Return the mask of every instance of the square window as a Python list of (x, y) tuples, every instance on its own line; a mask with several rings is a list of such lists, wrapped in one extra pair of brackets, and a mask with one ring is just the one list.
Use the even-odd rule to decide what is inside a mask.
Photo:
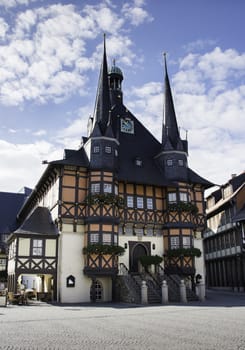
[(147, 198), (147, 209), (148, 209), (152, 210), (153, 208), (153, 199), (151, 198)]
[(184, 166), (184, 161), (181, 159), (179, 159), (178, 162), (179, 166)]
[(104, 233), (103, 236), (103, 244), (111, 244), (111, 239), (112, 241), (111, 237), (112, 238), (110, 233)]
[(183, 242), (183, 248), (190, 248), (191, 246), (191, 241), (190, 236), (183, 236), (182, 240)]
[(167, 162), (167, 166), (173, 166), (173, 160), (172, 159), (168, 159)]
[(141, 209), (145, 208), (144, 207), (143, 197), (137, 197), (137, 208)]
[(180, 197), (180, 201), (183, 202), (188, 202), (189, 197), (187, 192), (181, 192), (179, 193)]
[(110, 154), (112, 151), (111, 147), (109, 146), (105, 146), (105, 153), (106, 153)]
[(135, 160), (135, 164), (140, 167), (141, 167), (143, 163), (142, 160), (143, 159), (137, 158)]
[(133, 208), (134, 205), (133, 196), (127, 196), (127, 205), (129, 208)]
[(176, 203), (177, 201), (177, 196), (175, 192), (172, 192), (168, 193), (168, 199), (169, 203)]
[(91, 186), (91, 193), (99, 193), (100, 191), (100, 183), (92, 183)]
[(98, 146), (94, 146), (93, 149), (93, 153), (99, 153), (100, 151), (100, 147)]
[(98, 243), (99, 241), (99, 234), (97, 233), (91, 233), (90, 236), (90, 243)]
[(174, 237), (170, 237), (170, 243), (171, 249), (175, 249), (179, 248), (179, 236), (172, 236)]
[(112, 193), (112, 184), (106, 183), (104, 183), (104, 193)]
[(33, 241), (32, 254), (36, 256), (41, 256), (43, 252), (43, 241), (41, 240), (34, 239)]

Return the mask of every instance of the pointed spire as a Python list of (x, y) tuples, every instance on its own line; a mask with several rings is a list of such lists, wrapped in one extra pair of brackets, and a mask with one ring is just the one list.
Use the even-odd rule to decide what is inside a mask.
[(164, 53), (165, 78), (165, 83), (164, 104), (164, 117), (162, 135), (162, 145), (164, 145), (167, 137), (169, 139), (174, 148), (176, 148), (176, 146), (180, 138), (179, 131), (176, 118), (174, 106), (172, 94), (169, 79), (167, 69), (166, 57), (166, 53)]
[(104, 33), (104, 48), (102, 64), (101, 66), (99, 80), (98, 84), (96, 100), (94, 114), (94, 126), (97, 121), (99, 123), (103, 134), (104, 130), (105, 131), (108, 121), (109, 112), (110, 108), (109, 85), (108, 80), (108, 70), (106, 52), (106, 37)]
[(112, 127), (112, 123), (111, 110), (109, 112), (109, 116), (107, 126), (105, 133), (106, 138), (107, 137), (114, 138), (114, 135)]

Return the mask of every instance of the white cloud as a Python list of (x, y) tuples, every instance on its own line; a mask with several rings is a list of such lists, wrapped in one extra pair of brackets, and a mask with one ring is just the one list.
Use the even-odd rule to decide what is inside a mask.
[[(64, 5), (59, 4), (25, 10), (17, 13), (14, 24), (10, 28), (4, 20), (0, 21), (0, 34), (4, 39), (0, 49), (0, 104), (19, 106), (26, 101), (34, 101), (38, 103), (45, 103), (49, 101), (60, 102), (74, 94), (86, 94), (86, 82), (88, 71), (99, 67), (98, 62), (101, 62), (101, 53), (103, 45), (99, 44), (94, 52), (87, 54), (87, 41), (96, 39), (104, 31), (110, 34), (107, 39), (107, 51), (109, 55), (117, 58), (119, 62), (128, 65), (138, 61), (132, 49), (132, 41), (125, 33), (124, 28), (128, 21), (127, 16), (119, 17), (117, 7), (106, 1), (96, 5), (85, 5), (79, 13), (73, 4)], [(138, 1), (138, 7), (144, 3)], [(15, 6), (13, 1), (11, 6)]]
[[(24, 186), (34, 188), (44, 169), (43, 165), (41, 164), (42, 160), (48, 159), (49, 160), (58, 159), (62, 157), (62, 151), (54, 147), (54, 145), (44, 141), (40, 141), (33, 144), (14, 144), (1, 140), (0, 141), (0, 155), (1, 161), (0, 184), (0, 191), (17, 191)], [(31, 172), (30, 169), (30, 163), (31, 165)]]
[(215, 45), (216, 43), (216, 41), (211, 39), (198, 39), (198, 40), (191, 42), (186, 45), (184, 45), (184, 49), (189, 52), (198, 51), (202, 50)]
[(42, 137), (40, 136), (45, 136), (47, 133), (47, 131), (43, 129), (41, 129), (35, 132), (33, 132), (33, 135), (35, 136)]
[(15, 7), (20, 5), (24, 5), (27, 6), (31, 3), (33, 3), (39, 0), (1, 0), (0, 2), (0, 6), (7, 8)]
[(7, 31), (8, 31), (9, 26), (5, 21), (4, 19), (0, 17), (0, 39), (4, 39)]
[(153, 18), (144, 8), (143, 10), (144, 1), (140, 0), (135, 0), (133, 4), (127, 3), (125, 3), (122, 9), (122, 14), (130, 21), (132, 25), (137, 26), (145, 22), (149, 22), (153, 20)]

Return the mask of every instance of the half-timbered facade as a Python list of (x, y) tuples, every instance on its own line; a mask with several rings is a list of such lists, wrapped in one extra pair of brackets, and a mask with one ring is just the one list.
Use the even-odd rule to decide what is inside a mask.
[(231, 179), (217, 190), (211, 193), (207, 199), (207, 229), (204, 234), (205, 261), (206, 263), (206, 277), (207, 285), (212, 288), (225, 288), (237, 291), (244, 291), (245, 285), (245, 172), (238, 175), (233, 175)]
[(27, 289), (32, 289), (41, 295), (46, 295), (46, 300), (57, 300), (57, 268), (58, 246), (58, 229), (52, 221), (49, 210), (44, 207), (37, 207), (31, 215), (8, 239), (9, 248), (8, 263), (8, 291), (14, 293), (19, 292), (22, 284)]
[(193, 280), (196, 273), (203, 275), (203, 256), (196, 257), (194, 252), (202, 250), (202, 233), (205, 227), (204, 204), (204, 190), (213, 184), (201, 177), (188, 167), (188, 149), (187, 140), (182, 140), (179, 133), (167, 70), (165, 61), (165, 101), (161, 143), (156, 139), (128, 109), (123, 103), (122, 72), (115, 64), (108, 70), (105, 46), (104, 50), (93, 117), (88, 118), (88, 135), (82, 138), (82, 144), (78, 150), (65, 150), (64, 159), (50, 162), (32, 194), (19, 214), (19, 220), (23, 221), (38, 206), (43, 206), (49, 209), (60, 233), (58, 255), (57, 299), (62, 302), (83, 302), (99, 300), (108, 301), (118, 295), (116, 279), (121, 267), (129, 273), (137, 273), (141, 267), (139, 262), (141, 258), (158, 256), (164, 258), (161, 267), (168, 274), (177, 274)]

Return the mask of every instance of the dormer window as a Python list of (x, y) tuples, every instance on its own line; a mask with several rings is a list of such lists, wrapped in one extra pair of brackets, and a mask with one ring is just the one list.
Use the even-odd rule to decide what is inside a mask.
[(112, 151), (111, 146), (105, 146), (105, 153), (110, 154)]
[(135, 162), (136, 166), (137, 166), (141, 167), (143, 163), (141, 158), (137, 157), (135, 160)]
[(99, 153), (100, 151), (100, 147), (98, 146), (94, 146), (93, 149), (93, 153)]

